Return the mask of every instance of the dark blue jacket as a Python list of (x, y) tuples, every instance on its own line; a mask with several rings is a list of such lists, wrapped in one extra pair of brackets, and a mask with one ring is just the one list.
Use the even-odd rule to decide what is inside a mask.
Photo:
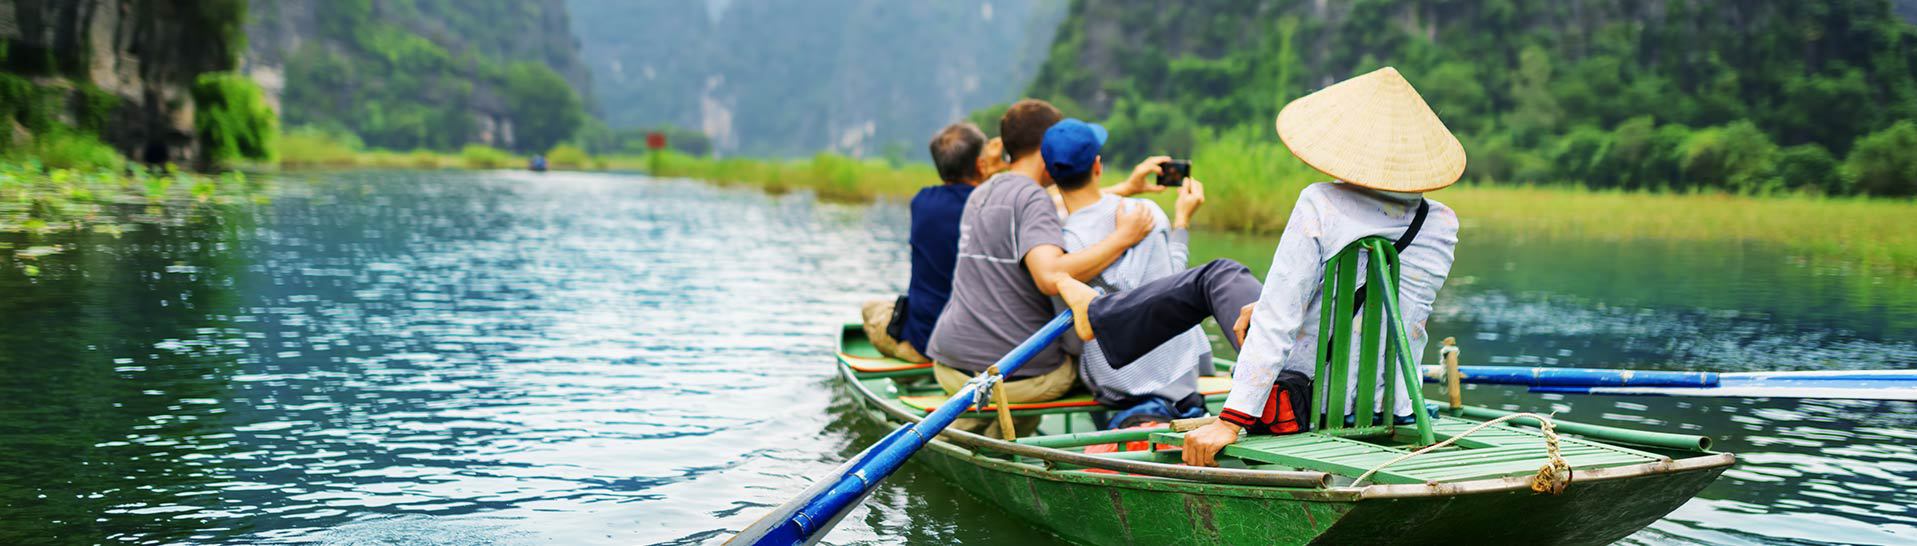
[(922, 189), (910, 202), (910, 224), (911, 275), (907, 292), (908, 301), (901, 341), (910, 342), (920, 353), (926, 350), (934, 324), (950, 296), (959, 238), (960, 222), (965, 204), (975, 186), (959, 183), (949, 183)]

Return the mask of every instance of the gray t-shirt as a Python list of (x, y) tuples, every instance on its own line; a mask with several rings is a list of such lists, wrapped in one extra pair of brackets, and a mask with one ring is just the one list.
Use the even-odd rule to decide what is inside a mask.
[[(934, 327), (926, 354), (939, 364), (975, 372), (983, 371), (1033, 334), (1055, 316), (1050, 298), (1039, 291), (1022, 260), (1030, 250), (1046, 244), (1064, 249), (1061, 221), (1048, 195), (1033, 178), (1014, 173), (1002, 173), (981, 184), (969, 196), (962, 215), (958, 251), (951, 296)], [(1055, 370), (1064, 360), (1062, 345), (1053, 342), (1011, 376), (1029, 377)]]

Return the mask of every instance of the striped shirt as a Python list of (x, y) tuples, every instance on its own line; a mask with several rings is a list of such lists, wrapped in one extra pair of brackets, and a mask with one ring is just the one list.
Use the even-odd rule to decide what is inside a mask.
[[(1113, 232), (1120, 203), (1147, 207), (1154, 215), (1154, 228), (1152, 233), (1128, 250), (1089, 284), (1109, 293), (1133, 289), (1145, 283), (1178, 273), (1186, 268), (1189, 254), (1188, 233), (1182, 229), (1172, 229), (1164, 212), (1156, 203), (1142, 199), (1129, 199), (1107, 194), (1100, 201), (1070, 214), (1063, 222), (1065, 249), (1070, 252), (1095, 244)], [(1136, 361), (1119, 369), (1112, 368), (1095, 340), (1085, 343), (1079, 367), (1081, 377), (1095, 392), (1101, 400), (1156, 396), (1175, 402), (1197, 392), (1198, 370), (1211, 364), (1210, 342), (1199, 327), (1193, 329), (1161, 345)]]

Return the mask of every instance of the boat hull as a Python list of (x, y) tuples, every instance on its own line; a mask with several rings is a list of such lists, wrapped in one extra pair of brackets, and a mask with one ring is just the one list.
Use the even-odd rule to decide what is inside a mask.
[[(1420, 544), (1467, 540), (1494, 543), (1607, 544), (1634, 533), (1676, 509), (1706, 487), (1735, 460), (1725, 453), (1658, 464), (1595, 470), (1575, 475), (1569, 488), (1560, 496), (1533, 494), (1522, 477), (1447, 484), (1442, 486), (1400, 485), (1314, 489), (1221, 485), (1115, 474), (1053, 471), (1038, 465), (982, 456), (956, 444), (935, 440), (913, 461), (934, 471), (971, 494), (1033, 524), (1072, 541), (1087, 544)], [(871, 406), (884, 402), (861, 396), (863, 389), (853, 387), (863, 418), (888, 429), (904, 423)]]

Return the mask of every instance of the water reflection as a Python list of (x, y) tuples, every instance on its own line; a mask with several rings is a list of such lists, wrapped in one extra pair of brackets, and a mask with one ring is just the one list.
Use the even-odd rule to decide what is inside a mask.
[[(864, 299), (903, 288), (905, 211), (900, 204), (827, 205), (807, 197), (624, 176), (500, 173), (340, 173), (283, 179), (271, 204), (130, 229), (120, 238), (91, 232), (58, 236), (70, 250), (41, 258), (39, 277), (0, 266), (0, 390), (0, 543), (59, 539), (77, 542), (705, 543), (720, 540), (876, 439), (880, 432), (851, 418), (831, 381), (829, 333)], [(1459, 336), (1475, 362), (1717, 369), (1917, 367), (1917, 289), (1746, 248), (1622, 242), (1559, 246), (1487, 237), (1469, 242), (1432, 325), (1435, 333)], [(1917, 476), (1912, 404), (1533, 396), (1509, 389), (1481, 388), (1466, 396), (1493, 407), (1557, 409), (1578, 420), (1708, 432), (1746, 461), (1698, 499), (1633, 540), (1642, 542), (1917, 541), (1907, 483)], [(831, 535), (841, 543), (1030, 544), (1056, 540), (910, 463)], [(1197, 254), (1269, 259), (1270, 239), (1201, 236)]]
[(241, 212), (219, 207), (197, 208), (172, 216), (156, 216), (136, 207), (110, 207), (107, 214), (140, 220), (122, 233), (88, 230), (47, 235), (0, 234), (6, 248), (57, 247), (61, 252), (29, 258), (12, 253), (0, 268), (0, 378), (0, 470), (0, 542), (103, 542), (133, 539), (156, 542), (202, 538), (231, 524), (229, 508), (216, 493), (233, 470), (234, 436), (222, 423), (230, 405), (228, 378), (239, 365), (233, 355), (246, 341), (230, 321), (240, 299), (234, 276), (244, 271), (241, 244), (233, 235), (250, 223)]

